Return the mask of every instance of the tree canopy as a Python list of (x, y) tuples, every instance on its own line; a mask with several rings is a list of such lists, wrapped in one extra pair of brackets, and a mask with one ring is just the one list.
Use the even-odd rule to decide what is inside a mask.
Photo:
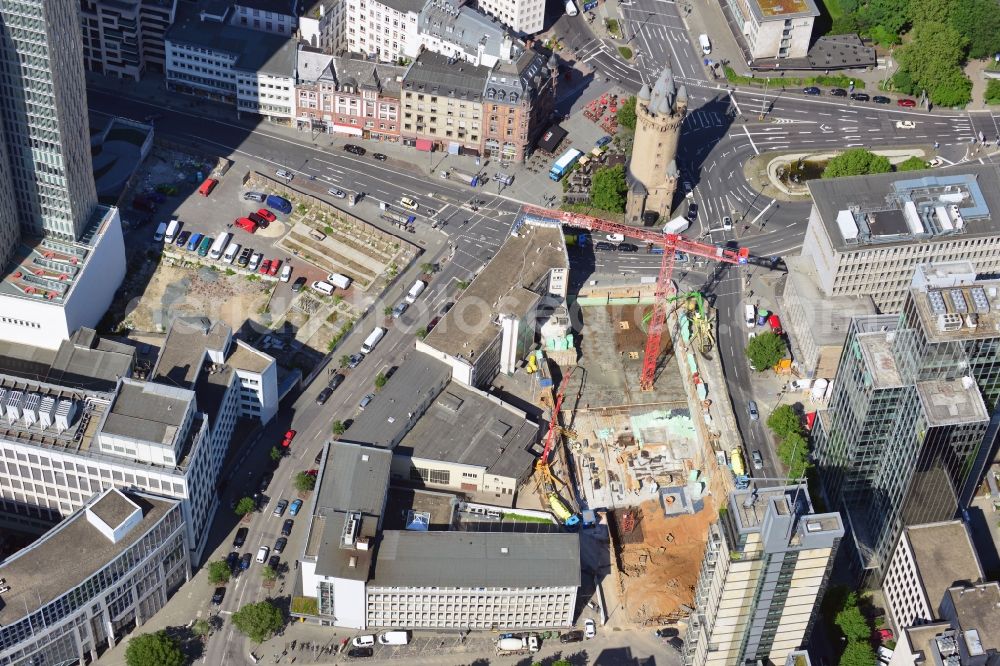
[(831, 178), (892, 172), (892, 166), (887, 158), (873, 153), (863, 148), (858, 147), (849, 149), (829, 160), (822, 174), (822, 178)]
[(787, 347), (783, 339), (773, 332), (762, 332), (749, 341), (746, 347), (746, 354), (754, 368), (758, 371), (765, 371), (774, 367), (787, 354)]
[(901, 70), (893, 78), (893, 84), (903, 92), (919, 96), (924, 90), (933, 104), (943, 106), (952, 106), (966, 103), (970, 99), (971, 82), (961, 69), (970, 40), (950, 25), (937, 21), (915, 23), (909, 42), (903, 47), (897, 50), (896, 54)]
[(995, 53), (1000, 52), (1000, 13), (997, 6), (996, 0), (963, 0), (953, 6), (948, 17), (949, 24), (961, 34), (967, 37), (969, 42), (968, 53), (968, 58), (981, 58), (992, 57)]
[(634, 130), (636, 126), (636, 96), (630, 96), (618, 109), (616, 113), (616, 117), (619, 125), (629, 129)]
[(280, 609), (268, 601), (263, 601), (244, 606), (233, 614), (231, 618), (233, 625), (242, 633), (256, 643), (260, 643), (272, 637), (284, 625), (284, 618)]
[(801, 434), (802, 430), (802, 424), (799, 415), (791, 405), (784, 404), (777, 407), (769, 416), (766, 423), (769, 429), (780, 439), (784, 438), (793, 433)]
[(242, 516), (254, 512), (256, 509), (256, 503), (252, 497), (244, 497), (240, 499), (235, 508), (235, 512), (237, 515)]
[(593, 175), (591, 182), (591, 203), (596, 207), (611, 212), (620, 213), (625, 210), (626, 197), (628, 189), (625, 177), (624, 166), (620, 164), (600, 169)]
[(228, 564), (224, 559), (211, 562), (208, 566), (208, 579), (211, 584), (216, 585), (225, 584), (230, 580), (231, 570)]
[(303, 492), (312, 490), (315, 488), (316, 480), (316, 475), (308, 474), (305, 472), (298, 472), (294, 479), (294, 485), (296, 489)]
[(919, 157), (913, 156), (895, 166), (896, 170), (902, 172), (926, 169), (928, 165), (926, 161)]
[(798, 479), (804, 477), (809, 467), (808, 454), (808, 443), (804, 435), (798, 432), (792, 432), (781, 439), (777, 451), (778, 456), (788, 469), (787, 474), (789, 478)]
[(127, 666), (183, 666), (185, 659), (177, 640), (167, 635), (165, 631), (143, 634), (130, 639), (126, 647), (125, 658)]

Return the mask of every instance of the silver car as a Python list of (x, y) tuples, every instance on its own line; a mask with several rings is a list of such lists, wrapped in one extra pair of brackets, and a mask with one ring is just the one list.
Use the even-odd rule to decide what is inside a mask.
[(281, 169), (276, 170), (276, 175), (280, 178), (282, 178), (290, 181), (294, 178), (294, 174), (287, 170)]

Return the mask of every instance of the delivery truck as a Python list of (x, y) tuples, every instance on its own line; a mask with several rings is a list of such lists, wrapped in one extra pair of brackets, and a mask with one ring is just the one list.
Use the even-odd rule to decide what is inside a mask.
[(690, 222), (685, 216), (678, 216), (664, 225), (663, 232), (671, 234), (680, 234), (687, 230), (690, 226)]
[(410, 289), (405, 298), (406, 301), (411, 304), (414, 303), (426, 287), (426, 283), (420, 280), (417, 280)]
[(478, 175), (462, 171), (453, 168), (449, 173), (449, 179), (457, 181), (475, 188), (479, 184), (480, 180)]
[(393, 630), (381, 633), (378, 637), (378, 642), (383, 645), (405, 645), (409, 643), (411, 634), (410, 631), (402, 630)]
[(535, 634), (530, 634), (526, 636), (517, 636), (513, 634), (504, 634), (498, 640), (496, 646), (496, 653), (498, 656), (528, 653), (533, 653), (539, 651), (539, 637)]
[(326, 281), (341, 289), (348, 289), (352, 280), (348, 277), (337, 273), (333, 273), (328, 276)]

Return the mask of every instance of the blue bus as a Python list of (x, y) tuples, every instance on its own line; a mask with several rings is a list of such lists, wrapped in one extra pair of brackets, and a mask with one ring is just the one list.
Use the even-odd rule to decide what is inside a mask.
[(557, 160), (551, 168), (549, 174), (550, 180), (559, 181), (580, 158), (584, 154), (579, 150), (571, 148), (562, 156)]

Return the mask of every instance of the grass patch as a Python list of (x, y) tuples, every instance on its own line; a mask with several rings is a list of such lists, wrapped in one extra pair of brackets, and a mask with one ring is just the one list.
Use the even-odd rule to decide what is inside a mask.
[(293, 597), (291, 601), (290, 608), (291, 612), (304, 615), (318, 615), (318, 600), (314, 597)]
[(631, 60), (633, 56), (633, 52), (629, 47), (625, 46), (619, 46), (618, 50), (622, 57), (627, 60)]
[(531, 523), (552, 524), (551, 520), (544, 518), (514, 513), (504, 513), (502, 517), (505, 520)]
[(994, 105), (1000, 104), (1000, 80), (996, 79), (990, 79), (987, 84), (984, 97), (987, 104)]
[(853, 79), (845, 75), (822, 75), (811, 77), (782, 77), (778, 76), (772, 77), (757, 76), (753, 77), (739, 75), (729, 66), (725, 66), (724, 69), (727, 80), (734, 85), (756, 86), (762, 88), (766, 86), (770, 89), (797, 87), (819, 86), (849, 88), (852, 79), (857, 90), (865, 89), (865, 82), (857, 78)]
[(618, 21), (615, 19), (605, 19), (605, 25), (607, 30), (613, 37), (618, 38), (621, 36), (620, 27)]

